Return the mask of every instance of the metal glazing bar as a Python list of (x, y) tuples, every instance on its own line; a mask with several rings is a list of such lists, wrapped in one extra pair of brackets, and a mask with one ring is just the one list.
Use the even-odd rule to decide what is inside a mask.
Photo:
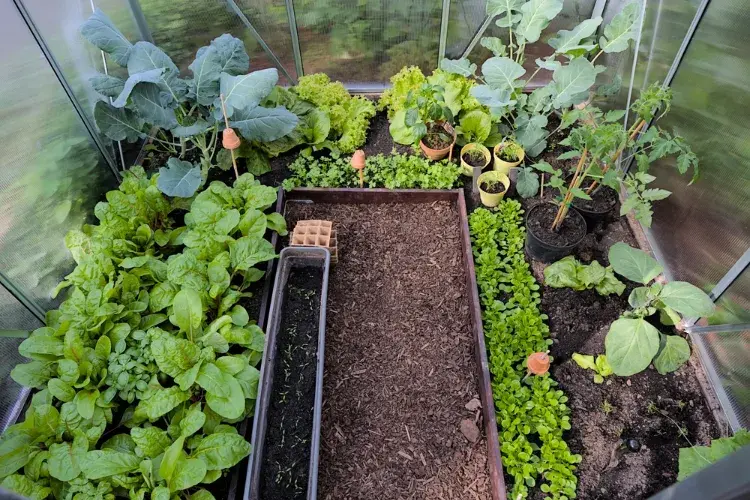
[(43, 323), (45, 323), (46, 311), (34, 301), (28, 298), (10, 279), (6, 277), (4, 273), (0, 272), (0, 286), (4, 287), (18, 302), (22, 305), (37, 319)]
[(718, 300), (720, 297), (743, 272), (750, 264), (750, 248), (745, 252), (719, 281), (708, 295), (715, 301)]
[(227, 4), (251, 33), (268, 57), (272, 60), (274, 64), (286, 77), (293, 85), (297, 85), (297, 80), (290, 75), (271, 49), (264, 40), (258, 31), (254, 27), (250, 21), (235, 2), (234, 0), (226, 0)]
[(438, 62), (437, 66), (439, 67), (442, 60), (445, 56), (447, 40), (448, 24), (449, 24), (451, 0), (442, 0), (442, 13), (440, 34), (439, 45)]
[(119, 175), (114, 160), (104, 145), (94, 125), (75, 96), (71, 87), (64, 76), (61, 68), (54, 57), (41, 34), (38, 30), (30, 15), (23, 4), (21, 0), (13, 0), (13, 2), (27, 26), (51, 68), (61, 86), (98, 149), (109, 165), (115, 177), (119, 179)]
[(128, 0), (134, 19), (140, 33), (142, 40), (154, 43), (154, 41), (139, 2), (139, 0)]
[(591, 18), (596, 18), (594, 17), (602, 16), (606, 6), (607, 2), (607, 0), (596, 0), (595, 4), (592, 11)]
[(493, 16), (486, 16), (485, 19), (467, 46), (463, 53), (461, 57), (463, 58), (468, 57), (469, 54), (477, 44), (492, 21)]
[(293, 0), (285, 0), (291, 39), (295, 65), (296, 72), (298, 78), (304, 76), (304, 72), (300, 47), (299, 41), (298, 30)]
[(706, 339), (699, 334), (691, 334), (691, 338), (701, 360), (710, 383), (714, 390), (725, 415), (732, 429), (736, 431), (740, 426), (739, 421), (730, 401), (718, 372), (705, 344)]
[(692, 326), (685, 329), (686, 332), (692, 335), (703, 335), (713, 333), (725, 333), (740, 332), (750, 330), (750, 324), (739, 324), (737, 325), (721, 325), (699, 326)]
[[(642, 0), (638, 30), (633, 55), (633, 61), (631, 67), (630, 84), (628, 88), (627, 104), (625, 110), (624, 122), (623, 124), (625, 131), (629, 128), (628, 124), (630, 107), (632, 98), (633, 87), (635, 83), (635, 77), (640, 47), (641, 38), (645, 15), (647, 0)], [(618, 165), (617, 166), (619, 169), (621, 162), (622, 155), (617, 160)]]
[(648, 83), (656, 46), (656, 40), (658, 40), (661, 22), (664, 0), (658, 0), (658, 4), (656, 16), (653, 26), (653, 32), (651, 36), (652, 43), (650, 45), (648, 55), (646, 62), (646, 69), (644, 73), (644, 78), (643, 80), (644, 84), (649, 84)]

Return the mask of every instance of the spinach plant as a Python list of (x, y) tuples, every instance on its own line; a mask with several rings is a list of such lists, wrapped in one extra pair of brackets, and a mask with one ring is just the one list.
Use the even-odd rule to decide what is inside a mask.
[[(564, 110), (588, 100), (598, 74), (607, 68), (593, 64), (602, 54), (622, 52), (636, 36), (638, 24), (638, 5), (634, 3), (627, 4), (603, 30), (603, 35), (596, 41), (594, 35), (602, 21), (601, 17), (585, 20), (572, 30), (562, 30), (547, 42), (555, 51), (550, 57), (535, 60), (537, 68), (527, 79), (524, 64), (526, 46), (538, 41), (549, 24), (562, 11), (562, 0), (503, 0), (487, 2), (487, 15), (496, 18), (496, 24), (508, 31), (508, 41), (493, 37), (482, 38), (481, 43), (495, 54), (482, 64), (481, 74), (477, 74), (477, 66), (467, 59), (451, 60), (445, 59), (439, 64), (442, 69), (464, 76), (476, 78), (481, 84), (472, 88), (471, 94), (490, 110), (494, 121), (505, 120), (502, 133), (514, 135), (531, 158), (540, 154), (546, 147), (548, 115), (554, 110)], [(522, 91), (541, 70), (552, 71), (552, 82), (527, 95)]]
[(616, 278), (611, 266), (604, 267), (595, 260), (587, 265), (578, 261), (572, 256), (568, 256), (544, 268), (545, 285), (555, 288), (571, 288), (578, 291), (594, 288), (600, 295), (621, 294), (626, 288), (625, 284)]
[(675, 371), (687, 361), (690, 355), (690, 349), (686, 340), (680, 335), (667, 335), (661, 332), (648, 321), (658, 312), (660, 322), (665, 325), (680, 325), (681, 317), (698, 318), (712, 314), (715, 307), (710, 297), (698, 288), (687, 282), (675, 281), (664, 284), (660, 281), (653, 281), (663, 271), (663, 267), (654, 259), (644, 252), (622, 243), (616, 243), (609, 249), (609, 260), (614, 271), (625, 278), (643, 285), (634, 289), (627, 300), (632, 309), (627, 311), (611, 325), (605, 339), (605, 344), (607, 359), (616, 375), (627, 376), (643, 371), (652, 363), (661, 375)]
[(232, 187), (216, 181), (196, 197), (184, 218), (188, 226), (177, 226), (170, 213), (184, 205), (166, 198), (157, 188), (158, 176), (148, 179), (140, 166), (127, 172), (118, 190), (107, 193), (107, 201), (98, 204), (94, 211), (99, 223), (68, 233), (65, 243), (78, 265), (56, 290), (70, 289), (59, 309), (47, 313), (46, 326), (37, 330), (19, 345), (19, 352), (32, 361), (14, 367), (10, 376), (21, 385), (36, 389), (24, 421), (10, 427), (0, 440), (0, 478), (2, 486), (32, 498), (111, 498), (125, 490), (132, 498), (168, 498), (179, 495), (206, 500), (214, 497), (198, 485), (213, 483), (250, 452), (250, 446), (231, 424), (244, 420), (253, 410), (259, 376), (256, 366), (264, 348), (264, 334), (239, 302), (249, 294), (247, 285), (264, 274), (256, 266), (275, 257), (275, 251), (263, 237), (267, 228), (286, 233), (282, 216), (264, 212), (277, 199), (275, 189), (260, 185), (250, 174), (243, 174)]
[[(229, 122), (253, 147), (282, 138), (294, 130), (298, 122), (297, 116), (281, 105), (265, 107), (260, 104), (273, 90), (278, 80), (277, 69), (267, 69), (248, 73), (249, 59), (242, 41), (225, 33), (197, 51), (196, 58), (189, 66), (193, 78), (183, 78), (178, 68), (166, 53), (153, 44), (143, 41), (132, 44), (115, 27), (103, 12), (98, 10), (82, 25), (81, 32), (88, 41), (111, 56), (116, 63), (128, 69), (128, 79), (124, 80), (108, 75), (96, 75), (90, 79), (93, 88), (106, 99), (97, 102), (94, 109), (94, 118), (101, 132), (111, 139), (132, 142), (147, 137), (154, 129), (156, 134), (150, 137), (158, 147), (181, 159), (190, 149), (197, 148), (201, 155), (200, 166), (191, 166), (196, 172), (200, 168), (204, 181), (214, 161), (219, 133), (224, 127), (220, 94), (224, 97)], [(194, 194), (187, 187), (193, 185), (182, 181), (186, 170), (172, 164), (163, 172), (162, 179), (173, 178), (172, 184), (181, 187), (178, 196), (188, 197)]]

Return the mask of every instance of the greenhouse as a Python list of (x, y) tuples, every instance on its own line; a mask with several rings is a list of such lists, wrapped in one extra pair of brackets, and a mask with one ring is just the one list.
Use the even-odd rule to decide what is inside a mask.
[(750, 127), (748, 34), (750, 9), (732, 0), (110, 0), (8, 0), (0, 6), (2, 34), (0, 205), (0, 499), (112, 500), (306, 500), (741, 499), (750, 496)]

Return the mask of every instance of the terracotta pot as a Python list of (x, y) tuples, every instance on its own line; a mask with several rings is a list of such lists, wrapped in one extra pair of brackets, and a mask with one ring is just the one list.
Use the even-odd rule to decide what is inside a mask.
[(443, 159), (452, 149), (455, 144), (456, 140), (456, 135), (455, 131), (451, 125), (443, 121), (442, 126), (445, 131), (452, 136), (453, 140), (451, 144), (447, 147), (443, 149), (438, 150), (430, 148), (420, 139), (420, 147), (425, 155), (427, 157), (431, 160), (436, 161)]
[(518, 166), (523, 161), (526, 153), (522, 151), (520, 158), (515, 162), (508, 162), (503, 160), (499, 157), (499, 153), (505, 144), (506, 143), (498, 143), (493, 149), (494, 163), (493, 167), (495, 171), (503, 172), (506, 176), (510, 174), (510, 169)]
[[(460, 152), (460, 156), (462, 173), (467, 176), (473, 176), (473, 168), (481, 168), (482, 170), (488, 166), (491, 160), (491, 153), (486, 147), (478, 143), (471, 143), (464, 145)], [(475, 167), (465, 162), (463, 158), (465, 153), (470, 151), (480, 151), (485, 159), (484, 165), (480, 167)]]
[[(496, 207), (502, 199), (510, 186), (510, 179), (504, 173), (493, 170), (482, 173), (477, 179), (477, 184), (480, 194), (480, 198), (483, 204), (488, 207)], [(504, 186), (504, 190), (499, 193), (490, 193), (483, 190), (481, 186), (483, 182), (492, 180), (500, 182)]]

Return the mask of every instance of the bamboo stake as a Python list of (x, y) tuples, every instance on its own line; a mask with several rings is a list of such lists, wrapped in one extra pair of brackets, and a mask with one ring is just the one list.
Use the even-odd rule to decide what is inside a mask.
[[(228, 117), (226, 111), (224, 98), (223, 94), (220, 94), (220, 98), (222, 107), (222, 111), (225, 121), (226, 129), (232, 130), (229, 124)], [(235, 153), (233, 148), (226, 148), (230, 150), (233, 166), (236, 178), (237, 180), (239, 177), (238, 168), (237, 166)]]
[(570, 184), (570, 186), (562, 202), (550, 230), (555, 230), (561, 223), (567, 214), (568, 210), (568, 205), (573, 196), (571, 194), (573, 187), (577, 187), (576, 182), (577, 182), (588, 153), (587, 148), (585, 148), (577, 165), (573, 179)]

